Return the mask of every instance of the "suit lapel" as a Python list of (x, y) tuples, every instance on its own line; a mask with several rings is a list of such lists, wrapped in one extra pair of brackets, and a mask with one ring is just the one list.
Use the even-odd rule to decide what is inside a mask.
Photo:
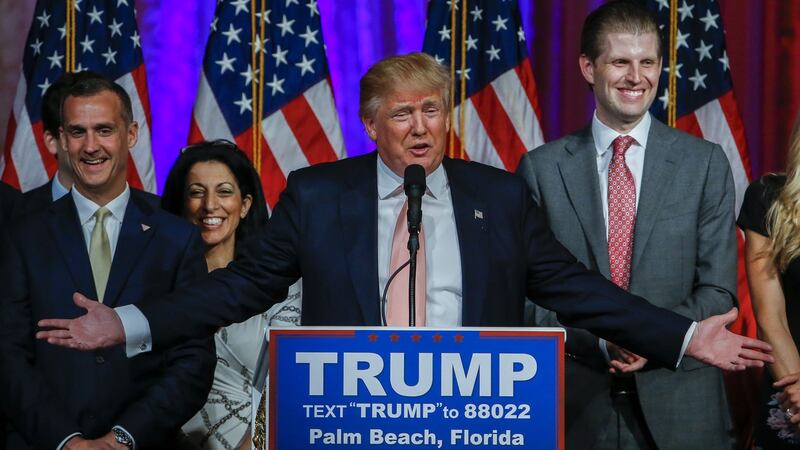
[(634, 245), (631, 271), (634, 271), (646, 247), (663, 203), (663, 197), (671, 180), (674, 179), (673, 174), (680, 158), (680, 150), (672, 146), (676, 136), (670, 135), (666, 126), (657, 120), (653, 119), (649, 133), (645, 155), (641, 186), (641, 193), (638, 205), (634, 236)]
[(136, 192), (132, 190), (131, 195), (123, 220), (111, 268), (104, 298), (104, 304), (111, 307), (115, 307), (131, 272), (139, 260), (139, 257), (155, 234), (156, 226), (148, 220), (152, 211), (149, 207), (140, 202)]
[(606, 228), (602, 208), (602, 203), (597, 172), (596, 151), (590, 128), (586, 128), (565, 146), (566, 155), (557, 164), (571, 204), (581, 224), (597, 265), (597, 270), (608, 278), (610, 274)]
[(377, 256), (377, 208), (378, 196), (377, 191), (376, 152), (370, 156), (362, 158), (364, 163), (351, 173), (345, 174), (348, 178), (348, 187), (341, 195), (339, 201), (339, 213), (342, 237), (347, 261), (346, 269), (349, 273), (366, 325), (377, 325), (381, 323), (378, 302), (380, 298), (378, 281)]
[[(445, 158), (443, 162), (449, 183), (452, 200), (460, 252), (462, 272), (462, 324), (466, 326), (477, 326), (481, 324), (481, 317), (487, 295), (487, 276), (489, 272), (489, 239), (488, 235), (489, 223), (491, 219), (486, 203), (480, 198), (472, 188), (475, 184), (475, 180), (470, 178), (462, 169), (466, 163), (458, 162)], [(440, 265), (447, 261), (439, 261)]]
[(72, 196), (67, 196), (53, 203), (48, 216), (48, 227), (65, 262), (68, 270), (75, 283), (77, 291), (95, 300), (97, 296), (88, 255), (87, 247)]

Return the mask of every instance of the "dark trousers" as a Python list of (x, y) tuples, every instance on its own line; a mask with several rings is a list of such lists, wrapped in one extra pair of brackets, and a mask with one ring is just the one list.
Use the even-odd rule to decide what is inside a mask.
[(658, 450), (647, 425), (639, 401), (634, 377), (616, 377), (611, 390), (612, 404), (614, 411), (611, 419), (598, 438), (593, 450)]

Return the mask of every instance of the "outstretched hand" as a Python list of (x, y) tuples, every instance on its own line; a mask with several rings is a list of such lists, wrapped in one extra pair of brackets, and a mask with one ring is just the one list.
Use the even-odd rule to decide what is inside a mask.
[(765, 362), (770, 363), (774, 362), (774, 358), (769, 354), (772, 350), (770, 345), (762, 341), (738, 335), (729, 331), (726, 327), (736, 319), (738, 312), (736, 307), (724, 314), (712, 316), (699, 322), (686, 350), (686, 355), (705, 363), (729, 371), (740, 371), (750, 367), (763, 367)]
[(125, 342), (124, 328), (117, 314), (113, 309), (76, 292), (73, 296), (73, 300), (76, 305), (87, 310), (86, 315), (73, 319), (43, 319), (38, 322), (39, 327), (45, 329), (36, 333), (36, 338), (44, 340), (51, 344), (83, 351), (91, 351), (101, 348), (113, 347)]

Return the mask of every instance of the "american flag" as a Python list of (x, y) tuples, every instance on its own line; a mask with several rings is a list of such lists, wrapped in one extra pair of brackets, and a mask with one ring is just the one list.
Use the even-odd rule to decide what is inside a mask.
[[(451, 73), (454, 77), (454, 110), (450, 120), (456, 130), (455, 147), (463, 146), (463, 154), (457, 155), (514, 172), (523, 154), (544, 143), (539, 119), (540, 115), (534, 78), (527, 52), (517, 1), (471, 0), (432, 0), (429, 5), (428, 22), (423, 51), (433, 56), (438, 62), (450, 66), (452, 61)], [(462, 46), (466, 54), (462, 68)], [(456, 8), (454, 23), (451, 7)], [(463, 102), (461, 84), (462, 77), (464, 82)], [(466, 31), (461, 25), (466, 18)], [(455, 59), (450, 56), (454, 47)]]
[[(743, 125), (735, 100), (729, 62), (725, 44), (725, 35), (718, 3), (712, 0), (679, 0), (674, 11), (670, 10), (670, 0), (647, 0), (647, 7), (655, 12), (665, 36), (669, 36), (671, 11), (675, 16), (677, 27), (674, 34), (677, 57), (675, 61), (675, 127), (721, 145), (730, 163), (736, 191), (736, 210), (737, 216), (750, 176), (750, 170)], [(743, 442), (750, 441), (750, 419), (760, 388), (756, 375), (726, 374), (734, 417)], [(732, 331), (752, 337), (756, 337), (756, 324), (752, 309), (745, 271), (743, 253), (744, 242), (741, 233), (738, 240), (739, 250), (738, 279), (739, 318), (731, 327)], [(669, 82), (669, 46), (666, 40), (663, 57), (664, 70), (659, 83), (661, 96), (653, 103), (650, 110), (653, 115), (666, 122), (667, 110), (670, 101)]]
[[(291, 171), (311, 164), (336, 160), (346, 155), (331, 88), (318, 8), (315, 0), (255, 1), (256, 11), (251, 11), (251, 0), (224, 0), (219, 2), (207, 46), (193, 115), (190, 142), (222, 138), (234, 141), (250, 156), (260, 173), (267, 202), (270, 208), (274, 207)], [(258, 112), (253, 103), (254, 82), (257, 87), (261, 79), (263, 110)], [(254, 114), (261, 133), (260, 152), (253, 137)], [(259, 21), (265, 27), (263, 43), (260, 33)], [(256, 23), (255, 35), (250, 20)], [(265, 4), (264, 15), (261, 10), (260, 4)], [(263, 70), (258, 68), (262, 60)]]
[[(156, 186), (150, 139), (150, 111), (140, 37), (137, 30), (133, 0), (39, 0), (36, 5), (33, 22), (26, 42), (21, 74), (9, 122), (3, 151), (0, 157), (0, 173), (3, 181), (27, 191), (46, 183), (57, 169), (57, 162), (47, 151), (42, 139), (41, 104), (42, 95), (53, 82), (69, 69), (66, 58), (68, 39), (74, 35), (75, 58), (74, 71), (91, 70), (108, 76), (126, 89), (132, 100), (134, 118), (139, 124), (139, 140), (130, 153), (128, 180), (131, 186), (155, 193)], [(74, 4), (74, 28), (67, 26), (67, 4)]]

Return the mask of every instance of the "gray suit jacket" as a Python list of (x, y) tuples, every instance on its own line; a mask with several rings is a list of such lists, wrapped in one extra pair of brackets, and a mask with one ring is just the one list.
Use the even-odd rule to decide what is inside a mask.
[[(735, 303), (737, 268), (733, 181), (726, 156), (719, 146), (672, 129), (654, 118), (648, 136), (635, 229), (630, 291), (655, 305), (669, 309), (697, 321), (729, 310)], [(590, 126), (581, 131), (535, 149), (522, 158), (518, 171), (529, 183), (535, 200), (546, 212), (550, 226), (556, 236), (581, 262), (610, 278), (606, 233), (596, 163), (596, 151)], [(676, 371), (646, 367), (635, 375), (642, 409), (649, 428), (659, 449), (716, 448), (731, 448), (731, 425), (721, 371), (685, 357)], [(611, 378), (597, 338), (584, 330), (568, 329), (566, 381), (567, 445), (571, 448), (589, 448), (612, 415), (609, 390)], [(553, 313), (536, 308), (534, 321), (541, 326), (559, 326)]]

